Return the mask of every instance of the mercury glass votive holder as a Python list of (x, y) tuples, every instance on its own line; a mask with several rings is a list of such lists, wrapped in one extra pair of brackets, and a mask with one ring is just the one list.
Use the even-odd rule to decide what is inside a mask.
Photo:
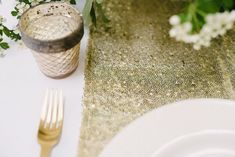
[(69, 4), (62, 2), (51, 2), (38, 5), (27, 10), (21, 17), (19, 22), (19, 26), (24, 44), (31, 49), (34, 57), (40, 69), (46, 76), (57, 79), (66, 77), (73, 73), (77, 68), (79, 59), (80, 43), (84, 33), (83, 19), (81, 15), (74, 7)]

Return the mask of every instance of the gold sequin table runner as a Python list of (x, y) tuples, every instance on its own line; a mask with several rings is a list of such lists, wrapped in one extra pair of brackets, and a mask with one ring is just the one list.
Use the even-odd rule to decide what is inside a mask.
[(105, 0), (103, 6), (106, 14), (111, 21), (107, 27), (99, 18), (97, 28), (91, 27), (90, 37), (85, 75), (85, 84), (84, 107), (78, 155), (80, 157), (97, 157), (100, 152), (104, 147), (118, 132), (122, 128), (141, 115), (162, 105), (179, 100), (191, 98), (227, 98), (234, 99), (235, 95), (235, 31), (230, 31), (225, 37), (220, 38), (213, 42), (210, 48), (204, 48), (200, 51), (194, 51), (190, 45), (177, 42), (169, 37), (168, 32), (170, 28), (168, 21), (169, 17), (174, 14), (179, 12), (182, 7), (182, 1), (158, 0)]

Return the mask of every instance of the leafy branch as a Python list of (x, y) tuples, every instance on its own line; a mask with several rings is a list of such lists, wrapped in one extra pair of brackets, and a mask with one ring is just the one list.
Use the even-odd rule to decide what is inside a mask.
[(3, 24), (5, 21), (3, 17), (1, 15), (0, 18), (0, 51), (3, 50), (5, 50), (9, 48), (9, 44), (5, 41), (3, 40), (3, 36), (5, 36), (9, 38), (14, 41), (17, 41), (21, 39), (21, 37), (17, 31), (18, 30), (12, 30), (8, 28)]
[(235, 0), (194, 0), (192, 3), (188, 3), (187, 7), (183, 10), (183, 12), (177, 15), (173, 15), (169, 20), (172, 27), (169, 32), (170, 37), (174, 38), (178, 41), (180, 41), (193, 44), (193, 48), (197, 50), (204, 46), (209, 47), (213, 38), (217, 38), (219, 36), (223, 36), (228, 30), (232, 29), (235, 22)]
[(181, 23), (185, 23), (188, 22), (192, 23), (192, 33), (199, 32), (203, 26), (206, 22), (206, 16), (209, 14), (213, 14), (219, 12), (230, 11), (235, 8), (235, 1), (233, 0), (194, 0), (194, 1), (189, 3), (185, 9), (184, 8), (183, 12), (178, 15), (180, 17)]
[(90, 25), (88, 24), (93, 23), (96, 27), (97, 23), (97, 19), (98, 13), (99, 15), (106, 24), (107, 22), (108, 24), (109, 20), (105, 14), (102, 8), (102, 7), (101, 3), (102, 5), (103, 0), (86, 0), (86, 3), (83, 10), (83, 16), (85, 20), (86, 25)]

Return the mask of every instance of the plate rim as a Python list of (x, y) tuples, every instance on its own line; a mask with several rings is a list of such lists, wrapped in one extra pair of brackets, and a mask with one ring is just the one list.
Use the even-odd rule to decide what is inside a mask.
[(208, 103), (205, 105), (213, 105), (210, 103), (216, 103), (216, 105), (221, 105), (221, 103), (224, 105), (228, 105), (234, 107), (235, 107), (235, 101), (231, 99), (210, 98), (192, 98), (194, 99), (189, 99), (181, 100), (173, 102), (167, 104), (167, 103), (159, 107), (147, 112), (143, 115), (137, 118), (122, 128), (105, 146), (104, 148), (99, 155), (99, 157), (107, 157), (105, 153), (108, 151), (106, 150), (112, 149), (112, 145), (114, 145), (116, 141), (118, 141), (119, 137), (121, 140), (121, 136), (126, 132), (137, 124), (144, 120), (141, 119), (146, 119), (146, 117), (149, 117), (154, 114), (158, 114), (163, 111), (166, 111), (172, 108), (176, 108), (179, 106), (184, 106), (184, 105), (189, 103), (194, 106), (195, 104), (202, 105), (204, 103)]
[[(228, 136), (229, 135), (233, 135), (235, 138), (235, 131), (225, 130), (204, 130), (202, 131), (190, 133), (179, 137), (177, 137), (171, 141), (170, 141), (157, 149), (151, 156), (152, 157), (157, 157), (158, 154), (162, 152), (162, 150), (166, 149), (168, 146), (172, 146), (173, 144), (173, 146), (180, 143), (183, 140), (196, 139), (194, 138), (200, 136), (201, 139), (201, 136), (207, 136), (224, 135)], [(234, 151), (235, 153), (235, 150)]]

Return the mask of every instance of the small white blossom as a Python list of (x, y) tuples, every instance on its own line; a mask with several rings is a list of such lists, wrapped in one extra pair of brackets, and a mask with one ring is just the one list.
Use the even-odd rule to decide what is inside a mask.
[(19, 2), (16, 6), (16, 8), (20, 10), (21, 9), (23, 9), (26, 4), (26, 3), (23, 2)]
[(231, 21), (235, 21), (235, 10), (233, 10), (232, 12), (231, 10), (230, 17)]
[(193, 47), (195, 50), (200, 50), (201, 49), (201, 45), (197, 44), (194, 44)]
[(206, 47), (209, 47), (211, 45), (210, 41), (207, 41), (202, 44), (202, 45)]
[(20, 32), (18, 28), (13, 31), (15, 34), (19, 34)]
[(31, 6), (34, 6), (40, 4), (40, 2), (44, 1), (42, 0), (31, 0)]
[(31, 4), (31, 6), (35, 6), (39, 4), (38, 2), (33, 1)]
[(170, 24), (172, 25), (176, 25), (180, 24), (180, 20), (179, 16), (176, 15), (172, 16), (169, 20)]
[(213, 15), (210, 14), (206, 16), (206, 22), (209, 24), (213, 24), (215, 22), (214, 19)]
[(219, 30), (218, 34), (222, 36), (225, 35), (225, 34), (227, 30), (226, 29), (223, 29)]
[(30, 7), (30, 5), (28, 4), (25, 5), (25, 10), (29, 9)]
[(183, 24), (183, 30), (184, 28), (186, 32), (190, 32), (192, 29), (192, 24), (189, 22), (187, 22)]
[(198, 41), (200, 38), (200, 36), (198, 35), (193, 35), (189, 36), (189, 39), (188, 39), (190, 43), (194, 43)]
[(212, 28), (207, 26), (207, 24), (205, 27), (205, 24), (201, 30), (201, 33), (204, 34), (210, 34), (212, 32)]
[(20, 16), (28, 9), (30, 8), (30, 5), (23, 2), (19, 2), (16, 6), (16, 8), (17, 8), (19, 13), (17, 14)]
[(177, 33), (177, 30), (173, 28), (169, 31), (170, 37), (176, 37)]

